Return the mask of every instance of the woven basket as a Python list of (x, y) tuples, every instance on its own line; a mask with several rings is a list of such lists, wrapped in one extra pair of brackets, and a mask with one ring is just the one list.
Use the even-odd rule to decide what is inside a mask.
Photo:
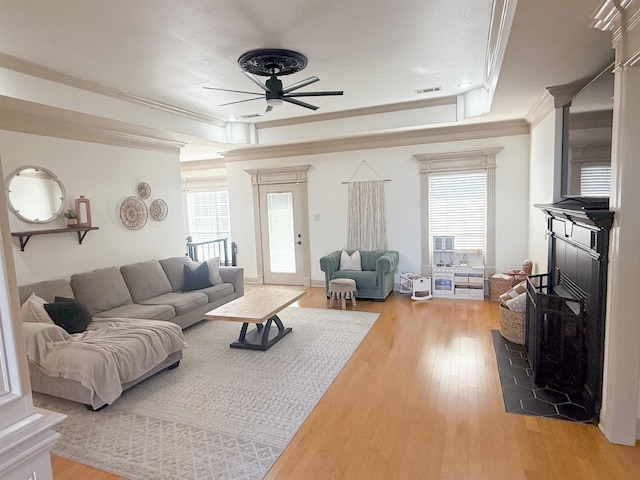
[(501, 314), (500, 331), (501, 335), (507, 340), (515, 344), (524, 345), (525, 341), (525, 312), (514, 312), (510, 310), (502, 305), (500, 305), (500, 316)]
[(497, 278), (489, 277), (489, 300), (496, 302), (499, 302), (499, 296), (506, 292), (518, 283), (520, 283), (513, 276), (508, 279)]

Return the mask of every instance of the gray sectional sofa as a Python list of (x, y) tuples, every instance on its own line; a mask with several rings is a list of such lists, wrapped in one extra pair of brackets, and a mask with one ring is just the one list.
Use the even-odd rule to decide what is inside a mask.
[[(70, 335), (53, 322), (41, 323), (23, 322), (23, 330), (27, 346), (32, 390), (82, 403), (95, 410), (113, 402), (121, 392), (160, 371), (177, 365), (182, 357), (181, 330), (204, 319), (205, 313), (244, 294), (243, 268), (239, 267), (219, 267), (222, 283), (198, 290), (186, 292), (181, 291), (184, 281), (183, 267), (190, 259), (186, 256), (141, 262), (117, 267), (110, 267), (72, 275), (70, 280), (63, 279), (51, 280), (20, 286), (19, 293), (21, 306), (33, 294), (52, 304), (56, 297), (74, 298), (88, 309), (93, 319), (86, 332)], [(113, 362), (95, 354), (96, 347), (87, 344), (98, 336), (98, 343), (111, 342), (106, 338), (116, 338), (108, 355), (129, 359), (142, 352), (123, 351), (141, 343), (126, 340), (128, 334), (140, 336), (140, 329), (155, 329), (158, 337), (167, 327), (165, 321), (176, 325), (165, 336), (174, 338), (166, 341), (167, 352), (133, 375), (125, 360)], [(88, 368), (88, 372), (101, 372), (102, 378), (121, 378), (120, 385), (111, 386), (107, 395), (101, 392), (103, 385), (87, 378), (80, 370)], [(82, 365), (71, 376), (65, 366), (52, 364), (65, 358), (76, 361), (96, 362), (94, 366)], [(61, 348), (68, 349), (63, 354)]]
[(185, 256), (168, 258), (163, 260), (153, 260), (116, 267), (109, 267), (72, 275), (70, 281), (62, 280), (51, 280), (25, 285), (19, 287), (21, 305), (32, 292), (50, 302), (57, 296), (75, 298), (87, 308), (93, 317), (104, 318), (122, 317), (171, 321), (185, 328), (202, 320), (206, 312), (244, 295), (244, 282), (242, 267), (220, 267), (220, 274), (224, 283), (196, 291), (186, 292), (181, 291), (184, 280), (183, 267), (190, 259)]

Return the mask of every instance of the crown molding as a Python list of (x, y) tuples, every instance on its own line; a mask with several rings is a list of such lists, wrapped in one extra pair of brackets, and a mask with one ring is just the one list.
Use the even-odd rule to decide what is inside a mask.
[(311, 123), (364, 116), (388, 113), (439, 106), (452, 105), (457, 105), (457, 96), (443, 97), (375, 106), (320, 114), (308, 115), (284, 119), (259, 122), (255, 122), (256, 129), (262, 129), (282, 127), (307, 123)]
[(420, 128), (403, 129), (387, 132), (380, 132), (312, 141), (281, 144), (249, 146), (228, 151), (225, 156), (225, 161), (230, 162), (309, 155), (394, 147), (456, 141), (514, 135), (525, 135), (530, 133), (529, 125), (524, 119), (490, 122)]
[(0, 96), (0, 129), (10, 131), (111, 145), (152, 150), (179, 155), (180, 149), (188, 143), (188, 138), (178, 138), (174, 135), (152, 129), (131, 124), (35, 103), (4, 96)]
[[(612, 31), (614, 36), (615, 37), (620, 35), (621, 17), (620, 8), (624, 10), (632, 10), (635, 6), (636, 0), (604, 0), (592, 15), (591, 27), (604, 31)], [(616, 2), (621, 7), (616, 6)], [(631, 22), (627, 25), (631, 26)], [(639, 21), (636, 18), (635, 22)]]
[(227, 122), (213, 117), (154, 100), (138, 96), (94, 82), (82, 79), (6, 54), (0, 52), (0, 67), (24, 74), (71, 87), (88, 91), (101, 95), (107, 96), (156, 110), (224, 128)]
[(553, 96), (548, 91), (544, 91), (529, 109), (525, 116), (525, 120), (530, 124), (530, 128), (534, 128), (546, 118), (555, 108)]

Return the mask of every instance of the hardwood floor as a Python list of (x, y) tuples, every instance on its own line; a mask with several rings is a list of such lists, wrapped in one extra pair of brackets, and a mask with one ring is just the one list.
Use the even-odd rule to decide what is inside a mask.
[[(391, 479), (550, 480), (640, 479), (640, 446), (626, 447), (609, 443), (595, 426), (504, 413), (490, 329), (499, 327), (497, 304), (489, 301), (434, 299), (422, 302), (411, 301), (408, 296), (395, 292), (384, 302), (357, 300), (357, 311), (381, 312), (379, 318), (345, 367), (266, 476), (265, 480)], [(113, 480), (121, 478), (108, 474), (100, 475), (93, 469), (58, 457), (53, 457), (54, 480), (79, 479)], [(312, 288), (298, 303), (302, 307), (327, 308), (328, 304), (322, 288)]]

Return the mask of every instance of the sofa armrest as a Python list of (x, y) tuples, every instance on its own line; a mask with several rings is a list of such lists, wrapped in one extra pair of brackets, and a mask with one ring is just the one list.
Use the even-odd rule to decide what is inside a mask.
[(239, 297), (244, 295), (244, 272), (243, 267), (220, 266), (219, 270), (220, 274), (224, 282), (233, 284), (235, 291)]
[(320, 267), (323, 272), (327, 273), (329, 277), (336, 271), (339, 269), (341, 251), (335, 251), (320, 258)]
[(379, 257), (376, 263), (376, 269), (378, 273), (385, 274), (391, 272), (395, 270), (399, 262), (399, 253), (396, 251), (388, 251)]

